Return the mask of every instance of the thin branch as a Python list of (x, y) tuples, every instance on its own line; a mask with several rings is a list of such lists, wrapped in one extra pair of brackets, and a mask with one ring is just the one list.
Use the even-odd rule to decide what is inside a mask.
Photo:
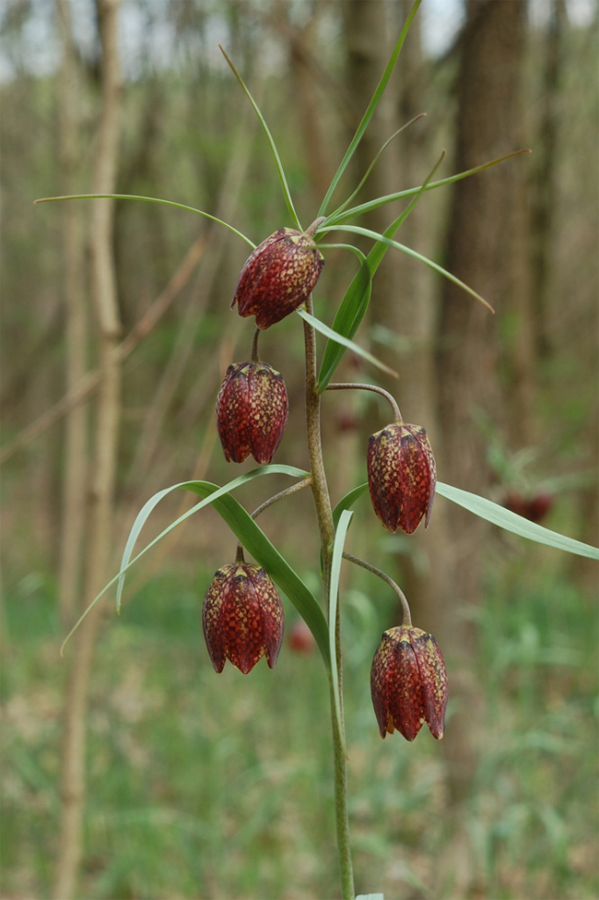
[[(196, 240), (189, 250), (178, 269), (162, 292), (119, 346), (116, 351), (119, 361), (124, 361), (135, 348), (148, 336), (164, 315), (188, 281), (194, 269), (204, 254), (210, 238), (206, 233)], [(97, 389), (100, 382), (100, 371), (96, 369), (87, 373), (71, 391), (28, 426), (0, 451), (0, 465), (6, 463), (14, 454), (56, 423), (65, 415), (86, 399)]]

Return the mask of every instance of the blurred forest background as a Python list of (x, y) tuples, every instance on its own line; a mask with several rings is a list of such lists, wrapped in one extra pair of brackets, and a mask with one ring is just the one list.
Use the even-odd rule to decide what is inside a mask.
[[(273, 898), (304, 900), (337, 896), (326, 677), (287, 600), (287, 639), (274, 673), (262, 662), (246, 680), (229, 665), (216, 677), (201, 638), (200, 603), (215, 569), (234, 558), (235, 541), (213, 511), (206, 511), (181, 526), (132, 572), (121, 618), (112, 618), (112, 594), (59, 657), (59, 645), (83, 608), (116, 570), (133, 517), (155, 491), (195, 477), (223, 484), (246, 469), (224, 463), (214, 425), (214, 399), (228, 363), (248, 358), (254, 324), (228, 309), (248, 247), (220, 225), (178, 209), (132, 201), (32, 205), (36, 197), (95, 191), (149, 195), (199, 207), (232, 223), (257, 243), (288, 220), (274, 165), (258, 122), (217, 48), (222, 42), (256, 97), (276, 139), (301, 219), (309, 224), (378, 82), (410, 5), (402, 0), (5, 0), (0, 8), (2, 275), (3, 732), (2, 897), (24, 898)], [(391, 250), (376, 277), (370, 313), (356, 339), (401, 373), (392, 389), (406, 420), (428, 428), (442, 481), (476, 491), (571, 537), (597, 545), (598, 9), (595, 0), (476, 0), (452, 4), (423, 0), (388, 91), (337, 198), (344, 200), (390, 134), (417, 114), (428, 113), (387, 147), (361, 194), (363, 199), (420, 185), (446, 149), (438, 179), (525, 147), (533, 151), (464, 181), (427, 193), (396, 238), (464, 279), (496, 308), (496, 316), (416, 261)], [(415, 624), (435, 634), (447, 659), (451, 690), (446, 736), (439, 745), (424, 731), (413, 744), (379, 736), (369, 697), (369, 667), (382, 630), (399, 622), (393, 596), (367, 572), (344, 569), (342, 591), (352, 840), (358, 892), (384, 891), (387, 898), (585, 899), (599, 896), (597, 829), (597, 565), (486, 527), (439, 496), (428, 532), (391, 536), (380, 527), (366, 499), (358, 502), (348, 548), (388, 571), (407, 590)], [(333, 502), (365, 477), (366, 439), (390, 417), (378, 401), (344, 392), (324, 397), (324, 428)], [(261, 338), (261, 357), (283, 372), (290, 396), (290, 422), (275, 461), (306, 467), (301, 322), (293, 315)], [(301, 575), (318, 590), (317, 541), (311, 498), (300, 494), (264, 514), (260, 524)], [(330, 249), (315, 296), (316, 314), (329, 324), (356, 267), (352, 254)], [(143, 544), (192, 503), (173, 494), (153, 513)], [(289, 482), (277, 476), (272, 487), (259, 480), (236, 494), (249, 511)], [(345, 380), (379, 380), (379, 374), (348, 353), (342, 366)], [(402, 207), (395, 203), (359, 223), (382, 231)]]

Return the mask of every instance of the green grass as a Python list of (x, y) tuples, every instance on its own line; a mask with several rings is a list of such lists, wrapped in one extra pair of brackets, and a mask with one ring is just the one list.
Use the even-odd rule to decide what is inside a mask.
[[(212, 670), (201, 636), (200, 600), (211, 569), (196, 590), (183, 572), (157, 578), (107, 626), (98, 647), (90, 700), (86, 848), (81, 895), (84, 900), (174, 900), (178, 898), (321, 900), (338, 896), (332, 803), (327, 687), (320, 655), (298, 656), (285, 647), (274, 672), (262, 662), (246, 677), (227, 664), (219, 677)], [(597, 734), (595, 618), (587, 598), (553, 575), (529, 577), (508, 571), (489, 590), (487, 605), (479, 611), (480, 657), (475, 675), (484, 695), (483, 747), (473, 795), (459, 812), (476, 885), (467, 896), (502, 900), (583, 900), (597, 897)], [(370, 703), (368, 680), (372, 652), (385, 621), (365, 595), (355, 592), (346, 597), (346, 686), (351, 816), (357, 890), (384, 891), (387, 897), (455, 898), (457, 858), (447, 858), (456, 822), (447, 818), (442, 747), (423, 731), (410, 746), (395, 735), (381, 742)], [(53, 584), (31, 575), (9, 592), (6, 603), (3, 702), (2, 896), (18, 899), (50, 897), (57, 840), (61, 694), (64, 670), (57, 653), (62, 633), (54, 611)]]

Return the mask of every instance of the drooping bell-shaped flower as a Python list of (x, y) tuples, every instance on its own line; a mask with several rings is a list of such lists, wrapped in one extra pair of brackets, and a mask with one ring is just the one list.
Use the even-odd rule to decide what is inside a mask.
[(278, 322), (304, 303), (316, 285), (325, 262), (310, 232), (315, 229), (313, 224), (306, 234), (284, 226), (268, 237), (253, 251), (243, 267), (231, 306), (238, 305), (239, 314), (244, 317), (255, 315), (257, 328), (265, 329)]
[(448, 683), (444, 659), (433, 636), (411, 625), (391, 628), (382, 635), (382, 639), (374, 655), (371, 672), (371, 692), (374, 709), (382, 738), (396, 729), (409, 741), (414, 740), (423, 723), (427, 723), (431, 732), (436, 739), (442, 738), (448, 693)]
[(386, 528), (395, 533), (398, 528), (409, 534), (413, 533), (425, 515), (425, 527), (428, 527), (436, 483), (436, 464), (425, 429), (420, 426), (402, 423), (392, 423), (370, 437), (367, 458), (368, 480), (372, 504), (376, 514)]
[(270, 462), (283, 436), (288, 416), (288, 399), (284, 381), (280, 373), (265, 363), (249, 361), (230, 365), (219, 391), (216, 406), (217, 429), (227, 461), (242, 462), (251, 454), (260, 465)]
[(274, 584), (264, 569), (254, 564), (236, 562), (222, 567), (216, 572), (205, 596), (202, 612), (203, 630), (209, 654), (216, 672), (221, 673), (227, 659), (244, 674), (249, 673), (262, 656), (266, 656), (268, 667), (274, 668), (283, 639), (284, 629), (284, 613), (280, 598)]

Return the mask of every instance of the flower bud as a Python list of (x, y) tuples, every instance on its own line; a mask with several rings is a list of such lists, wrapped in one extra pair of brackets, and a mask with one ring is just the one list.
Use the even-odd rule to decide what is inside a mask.
[(284, 381), (280, 373), (265, 363), (249, 361), (230, 365), (218, 395), (216, 406), (217, 429), (227, 461), (242, 462), (250, 455), (261, 465), (270, 462), (283, 436), (288, 416), (288, 400)]
[(384, 633), (374, 656), (371, 673), (371, 692), (374, 709), (382, 738), (396, 729), (409, 741), (413, 741), (425, 721), (428, 725), (435, 739), (443, 738), (444, 720), (448, 694), (447, 674), (443, 657), (433, 636), (413, 626), (401, 626), (390, 629)]
[(274, 584), (264, 569), (257, 565), (236, 562), (222, 567), (216, 572), (205, 596), (202, 612), (203, 630), (209, 654), (216, 672), (221, 673), (227, 659), (243, 673), (247, 675), (264, 654), (271, 669), (275, 665), (283, 639), (284, 627), (284, 613), (280, 598)]
[(426, 513), (425, 527), (428, 527), (436, 483), (436, 465), (424, 427), (395, 422), (370, 437), (367, 463), (369, 488), (374, 511), (385, 527), (393, 533), (399, 528), (409, 535), (415, 531)]
[(257, 328), (265, 329), (278, 322), (304, 303), (316, 285), (324, 264), (324, 259), (312, 237), (295, 230), (283, 227), (266, 239), (252, 252), (243, 267), (231, 306), (238, 304), (239, 314), (244, 317), (255, 315)]

